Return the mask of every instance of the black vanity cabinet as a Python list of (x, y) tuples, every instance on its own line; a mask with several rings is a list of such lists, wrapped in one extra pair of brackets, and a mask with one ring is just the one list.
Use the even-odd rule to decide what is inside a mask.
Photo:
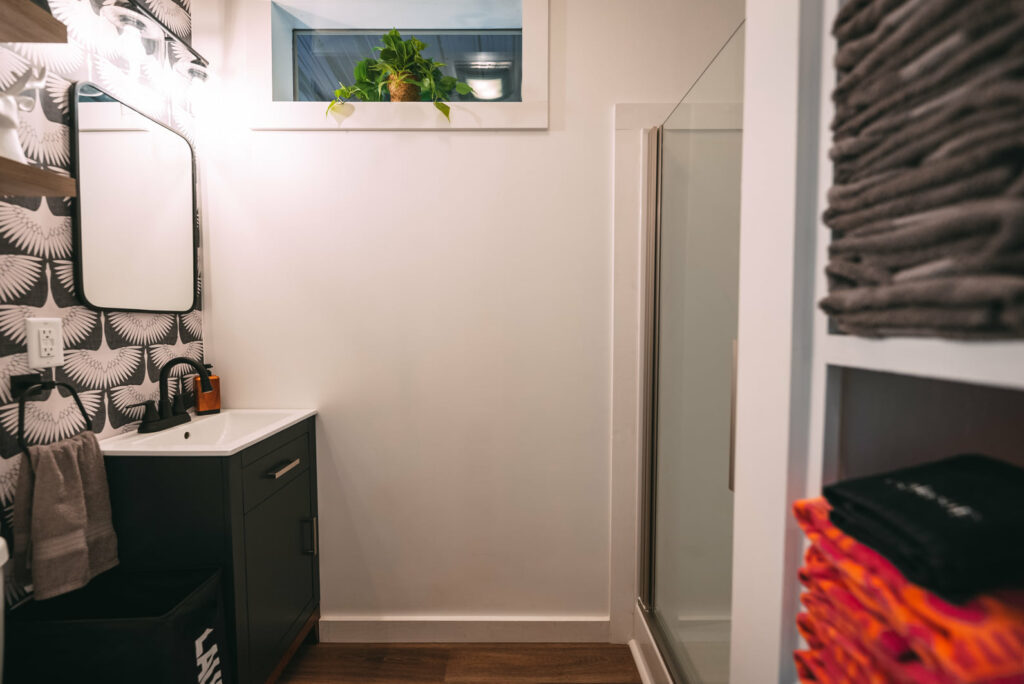
[(319, 614), (318, 536), (314, 418), (309, 418), (231, 456), (106, 456), (114, 525), (118, 535), (121, 566), (131, 569), (221, 568), (229, 641), (234, 645), (235, 681), (241, 684), (262, 684), (277, 677), (300, 643), (315, 629)]

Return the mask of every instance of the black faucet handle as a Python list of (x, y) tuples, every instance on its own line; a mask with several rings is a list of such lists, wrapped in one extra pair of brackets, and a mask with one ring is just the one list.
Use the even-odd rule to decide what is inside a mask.
[(172, 404), (172, 415), (180, 415), (188, 413), (184, 401), (183, 382), (181, 378), (178, 378), (177, 383), (177, 391)]
[(160, 417), (154, 400), (148, 400), (143, 402), (132, 404), (124, 408), (144, 407), (144, 413), (142, 418), (142, 422), (147, 423), (157, 421)]

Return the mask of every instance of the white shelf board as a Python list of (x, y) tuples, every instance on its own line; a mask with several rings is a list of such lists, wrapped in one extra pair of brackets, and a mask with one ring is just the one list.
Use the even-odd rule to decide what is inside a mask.
[(876, 339), (830, 334), (825, 337), (823, 359), (828, 365), (990, 386), (1024, 390), (1024, 341), (956, 341), (927, 338), (896, 338)]

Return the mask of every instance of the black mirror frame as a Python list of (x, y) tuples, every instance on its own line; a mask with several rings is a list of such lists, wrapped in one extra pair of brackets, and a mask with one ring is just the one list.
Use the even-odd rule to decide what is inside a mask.
[(158, 310), (100, 307), (89, 302), (85, 294), (82, 253), (82, 223), (80, 197), (81, 187), (79, 182), (79, 196), (72, 199), (72, 227), (74, 279), (77, 298), (88, 308), (103, 312), (124, 312), (174, 314), (183, 314), (191, 312), (198, 307), (200, 298), (198, 284), (199, 273), (198, 258), (200, 247), (200, 226), (197, 199), (197, 170), (195, 150), (191, 142), (177, 131), (163, 123), (155, 120), (137, 109), (125, 103), (96, 84), (88, 81), (78, 81), (72, 87), (70, 93), (70, 114), (71, 140), (70, 151), (72, 175), (76, 180), (80, 178), (79, 132), (78, 124), (79, 116), (79, 95), (84, 88), (89, 88), (99, 92), (179, 137), (188, 145), (191, 158), (192, 186), (192, 222), (193, 238), (192, 261), (192, 303), (186, 310)]

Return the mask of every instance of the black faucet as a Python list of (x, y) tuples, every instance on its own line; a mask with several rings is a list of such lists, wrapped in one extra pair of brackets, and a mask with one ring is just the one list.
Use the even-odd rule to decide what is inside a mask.
[(178, 364), (187, 364), (192, 366), (197, 372), (200, 378), (202, 392), (212, 391), (212, 385), (209, 378), (209, 373), (203, 365), (191, 359), (184, 357), (177, 357), (167, 362), (160, 371), (159, 384), (159, 407), (153, 407), (154, 401), (144, 402), (145, 413), (138, 430), (141, 433), (155, 432), (170, 428), (190, 421), (192, 419), (183, 406), (176, 412), (169, 398), (169, 389), (168, 385), (171, 369)]

